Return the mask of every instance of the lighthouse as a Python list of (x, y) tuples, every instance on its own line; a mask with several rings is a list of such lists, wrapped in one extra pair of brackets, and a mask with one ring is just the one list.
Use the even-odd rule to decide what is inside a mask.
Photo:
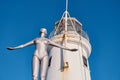
[(58, 20), (55, 24), (54, 30), (50, 33), (49, 38), (50, 39), (55, 42), (69, 48), (75, 48), (79, 50), (74, 52), (73, 52), (65, 50), (55, 47), (50, 47), (49, 50), (49, 62), (47, 74), (47, 80), (91, 80), (90, 73), (90, 71), (88, 59), (91, 53), (91, 45), (89, 41), (89, 38), (87, 34), (82, 28), (82, 23), (80, 22), (75, 18), (70, 16), (70, 15), (67, 9), (68, 7), (68, 0), (66, 0), (66, 9), (62, 16), (60, 20)]

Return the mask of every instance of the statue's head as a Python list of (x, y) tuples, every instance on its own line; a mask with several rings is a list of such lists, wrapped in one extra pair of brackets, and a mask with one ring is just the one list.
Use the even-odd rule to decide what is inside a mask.
[(47, 34), (47, 30), (45, 28), (41, 28), (40, 31), (40, 33), (44, 33), (46, 35)]

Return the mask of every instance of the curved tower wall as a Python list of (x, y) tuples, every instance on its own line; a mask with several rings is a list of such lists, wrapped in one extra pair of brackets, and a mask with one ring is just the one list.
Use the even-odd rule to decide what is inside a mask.
[(90, 56), (91, 50), (91, 46), (88, 39), (84, 37), (85, 36), (79, 34), (75, 31), (76, 32), (70, 31), (68, 31), (66, 38), (66, 43), (64, 39), (64, 35), (61, 30), (61, 33), (57, 34), (56, 32), (56, 36), (54, 31), (54, 37), (53, 35), (50, 39), (55, 42), (62, 45), (67, 47), (70, 48), (75, 48), (79, 50), (74, 52), (73, 52), (65, 50), (55, 47), (51, 47), (50, 50), (49, 56), (50, 58), (48, 70), (47, 76), (47, 80), (91, 80), (90, 76), (90, 72), (88, 58)]

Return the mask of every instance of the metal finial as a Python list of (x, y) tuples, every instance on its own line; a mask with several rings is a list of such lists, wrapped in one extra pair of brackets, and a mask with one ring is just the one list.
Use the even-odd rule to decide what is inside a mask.
[(68, 11), (68, 0), (66, 0), (66, 11)]

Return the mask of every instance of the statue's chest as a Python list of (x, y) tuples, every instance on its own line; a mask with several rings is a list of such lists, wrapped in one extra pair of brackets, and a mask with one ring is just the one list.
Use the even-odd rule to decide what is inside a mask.
[(34, 42), (37, 44), (47, 44), (47, 41), (44, 39), (38, 39)]

